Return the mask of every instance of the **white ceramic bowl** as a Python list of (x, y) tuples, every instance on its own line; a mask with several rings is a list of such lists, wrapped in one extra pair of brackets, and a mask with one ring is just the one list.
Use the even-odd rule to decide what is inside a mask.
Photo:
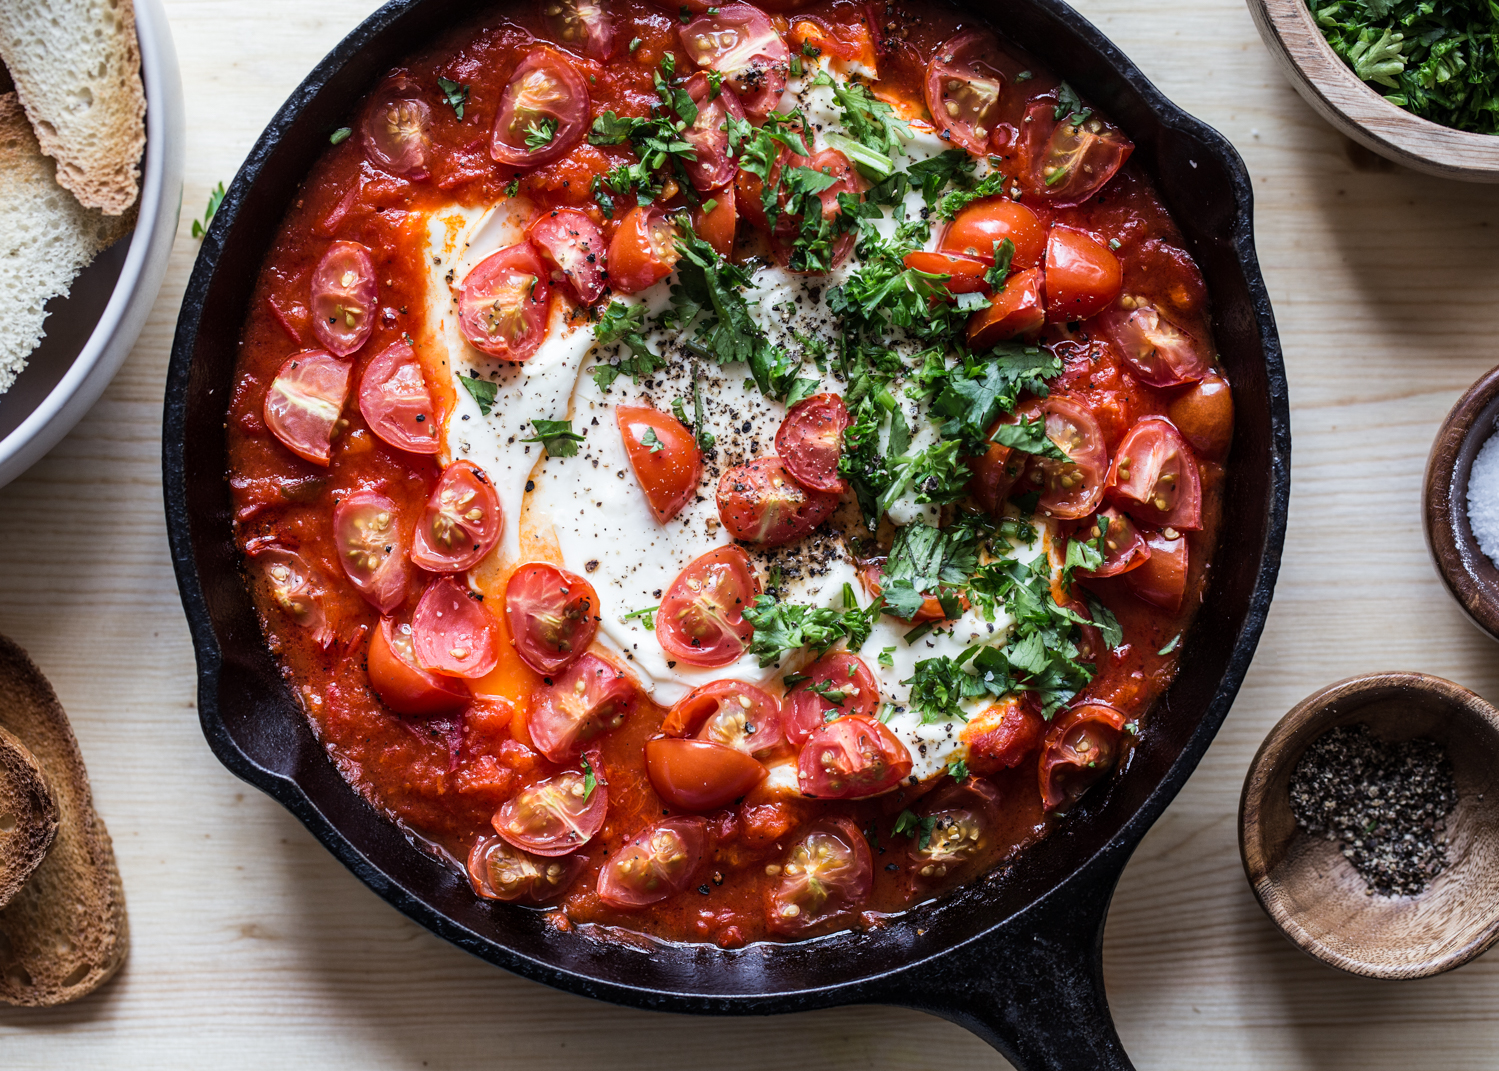
[(185, 134), (184, 105), (176, 55), (161, 0), (134, 0), (145, 94), (147, 99), (145, 151), (138, 220), (134, 233), (100, 255), (75, 281), (69, 296), (49, 303), (45, 338), (9, 391), (0, 396), (0, 487), (21, 474), (64, 437), (93, 405), (118, 370), (140, 334), (162, 283), (180, 216)]

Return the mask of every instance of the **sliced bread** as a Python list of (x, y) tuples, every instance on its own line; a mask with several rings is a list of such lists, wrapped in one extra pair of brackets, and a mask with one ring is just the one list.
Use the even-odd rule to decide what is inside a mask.
[(39, 763), (18, 738), (0, 727), (0, 908), (9, 903), (42, 861), (56, 834), (58, 815), (56, 803)]
[(126, 958), (128, 935), (123, 889), (107, 831), (93, 807), (89, 782), (76, 741), (51, 685), (20, 647), (0, 636), (0, 725), (20, 740), (42, 765), (57, 802), (58, 828), (52, 847), (25, 885), (0, 912), (0, 1000), (27, 1007), (60, 1004), (87, 995), (114, 974)]
[[(8, 389), (43, 336), (47, 301), (67, 293), (78, 273), (102, 250), (129, 232), (134, 221), (129, 217), (110, 216), (85, 208), (56, 183), (54, 162), (42, 154), (15, 94), (0, 94), (0, 293), (5, 294), (5, 315), (0, 318), (0, 395)], [(0, 0), (0, 12), (12, 6)]]
[(81, 204), (115, 216), (125, 213), (137, 200), (140, 160), (145, 142), (144, 116), (146, 104), (140, 72), (140, 54), (132, 0), (5, 0), (0, 5), (0, 52), (45, 153), (58, 162), (57, 181), (76, 196)]

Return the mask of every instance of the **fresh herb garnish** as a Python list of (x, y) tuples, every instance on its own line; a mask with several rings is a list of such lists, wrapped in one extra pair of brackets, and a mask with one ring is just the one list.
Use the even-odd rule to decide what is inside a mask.
[(573, 432), (570, 420), (555, 420), (533, 419), (531, 423), (537, 432), (536, 436), (519, 440), (523, 442), (540, 442), (550, 457), (574, 457), (579, 453), (577, 443), (584, 441), (584, 435)]
[(1006, 175), (996, 171), (986, 175), (973, 189), (955, 190), (942, 197), (935, 207), (934, 212), (940, 219), (951, 220), (965, 207), (973, 201), (1001, 194), (1008, 179)]
[(1181, 635), (1179, 632), (1162, 648), (1157, 653), (1162, 656), (1168, 655), (1176, 650), (1180, 643)]
[(585, 802), (590, 798), (598, 783), (595, 772), (588, 758), (582, 757), (581, 763), (585, 773), (584, 782), (584, 798)]
[(970, 774), (965, 759), (960, 758), (949, 764), (947, 768), (948, 775), (954, 779), (960, 781), (966, 779)]
[(1058, 102), (1054, 110), (1054, 119), (1061, 121), (1065, 120), (1076, 125), (1084, 122), (1092, 115), (1092, 110), (1086, 106), (1073, 88), (1065, 81), (1060, 83), (1057, 90)]
[(529, 152), (536, 152), (551, 144), (558, 128), (558, 121), (551, 117), (543, 117), (539, 120), (533, 120), (526, 126), (526, 145)]
[(353, 132), (351, 127), (340, 127), (331, 133), (329, 140), (331, 145), (338, 145), (349, 138)]
[(460, 122), (464, 117), (464, 109), (470, 94), (470, 85), (462, 84), (440, 76), (437, 80), (439, 88), (448, 104), (453, 108), (457, 118)]
[(1006, 238), (993, 243), (994, 263), (983, 276), (996, 293), (1004, 290), (1015, 251), (1015, 247), (1012, 239)]
[(667, 365), (666, 360), (651, 350), (644, 337), (646, 313), (645, 305), (638, 304), (627, 305), (618, 301), (611, 301), (602, 314), (595, 328), (595, 338), (599, 344), (605, 346), (621, 343), (631, 354), (615, 362), (599, 362), (591, 373), (600, 391), (606, 391), (620, 374), (628, 375), (638, 384), (642, 379)]
[(495, 403), (497, 392), (497, 385), (490, 381), (479, 378), (476, 372), (468, 376), (460, 376), (459, 380), (478, 405), (482, 416), (488, 416), (492, 410)]
[(1071, 458), (1047, 435), (1044, 418), (1037, 416), (1029, 419), (1022, 419), (1013, 424), (1002, 424), (995, 430), (993, 441), (1001, 445), (1036, 456), (1065, 462)]
[(747, 608), (742, 616), (754, 626), (754, 636), (747, 650), (758, 657), (760, 667), (777, 664), (785, 653), (809, 647), (820, 654), (845, 639), (850, 650), (858, 651), (870, 635), (874, 621), (880, 610), (881, 600), (877, 599), (867, 607), (860, 608), (851, 586), (844, 584), (842, 610), (781, 602), (766, 593), (757, 596), (753, 607)]
[(926, 598), (955, 591), (965, 584), (978, 566), (979, 535), (971, 526), (954, 524), (945, 529), (933, 527), (917, 521), (898, 530), (883, 569), (880, 586), (886, 612), (896, 617), (909, 620), (920, 611)]
[(918, 850), (925, 850), (929, 844), (935, 824), (935, 816), (918, 817), (908, 809), (900, 812), (894, 825), (893, 832), (898, 835), (902, 834), (910, 838), (918, 839)]
[(207, 228), (210, 224), (226, 195), (224, 184), (220, 182), (214, 190), (210, 192), (205, 213), (202, 222), (195, 220), (192, 225), (191, 232), (193, 239), (201, 239), (206, 233)]
[(664, 445), (656, 435), (654, 428), (648, 427), (640, 440), (641, 445), (648, 447), (651, 453), (655, 454), (660, 452), (664, 449)]
[(648, 631), (654, 631), (654, 614), (660, 609), (659, 605), (630, 612), (622, 616), (620, 621), (640, 620), (642, 626)]

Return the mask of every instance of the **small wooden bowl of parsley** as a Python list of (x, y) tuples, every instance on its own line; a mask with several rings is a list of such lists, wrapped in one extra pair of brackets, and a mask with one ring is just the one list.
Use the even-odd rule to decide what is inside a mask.
[(1380, 155), (1418, 171), (1464, 181), (1499, 182), (1499, 58), (1493, 45), (1494, 19), (1487, 0), (1247, 0), (1261, 35), (1294, 86), (1315, 110), (1347, 136)]

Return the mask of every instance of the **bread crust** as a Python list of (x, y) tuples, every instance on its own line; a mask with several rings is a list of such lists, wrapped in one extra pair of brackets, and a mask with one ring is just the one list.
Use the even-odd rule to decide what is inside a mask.
[(19, 646), (0, 636), (0, 725), (20, 740), (42, 766), (56, 799), (59, 825), (51, 848), (30, 878), (0, 914), (0, 1000), (22, 1006), (48, 1006), (75, 1000), (95, 990), (118, 970), (127, 955), (128, 931), (123, 888), (107, 830), (95, 811), (84, 763), (66, 717), (50, 684)]
[(0, 53), (44, 153), (57, 161), (57, 183), (74, 194), (82, 205), (117, 217), (135, 205), (139, 189), (140, 162), (145, 143), (145, 98), (140, 69), (141, 60), (133, 0), (9, 0), (0, 4)]
[(58, 824), (57, 804), (40, 764), (19, 739), (0, 727), (0, 909), (9, 903), (42, 861), (54, 839)]

